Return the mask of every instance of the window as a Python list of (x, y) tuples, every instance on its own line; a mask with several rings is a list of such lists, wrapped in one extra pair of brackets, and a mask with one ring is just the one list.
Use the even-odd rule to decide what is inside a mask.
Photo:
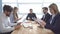
[(6, 2), (10, 3), (15, 2), (15, 4), (17, 0), (2, 0), (3, 3)]
[[(53, 3), (57, 3), (58, 5), (59, 6), (60, 6), (60, 3), (59, 5), (58, 2), (59, 4), (60, 0), (56, 1), (58, 0), (8, 0), (10, 1), (6, 0), (2, 0), (3, 4), (1, 5), (6, 5), (4, 4), (9, 5), (13, 6), (12, 7), (16, 6), (19, 7), (19, 12), (21, 13), (26, 13), (27, 12), (28, 13), (30, 8), (32, 8), (34, 12), (34, 13), (38, 13), (42, 14), (42, 12), (41, 8), (46, 6), (47, 8), (51, 3), (55, 2)], [(22, 11), (23, 12), (21, 12), (21, 11)], [(60, 8), (59, 8), (59, 9), (60, 9)]]
[(44, 0), (44, 2), (48, 2), (49, 4), (49, 2), (54, 3), (60, 2), (60, 0)]
[(19, 7), (20, 13), (29, 13), (29, 9), (33, 9), (33, 12), (36, 13), (41, 14), (41, 10), (42, 6), (41, 4), (19, 4)]
[(2, 6), (7, 5), (11, 5), (9, 6), (15, 7), (16, 6), (17, 8), (17, 4), (12, 4), (6, 3), (8, 4), (2, 4)]
[(42, 3), (44, 1), (42, 0), (18, 0), (19, 3)]
[(3, 4), (1, 5), (6, 5), (4, 4), (9, 5), (13, 7), (17, 6), (19, 9), (18, 14), (20, 15), (18, 16), (29, 13), (29, 9), (32, 8), (34, 13), (38, 14), (37, 15), (37, 17), (41, 17), (41, 15), (43, 15), (42, 11), (42, 7), (48, 7), (51, 3), (55, 3), (59, 6), (58, 7), (60, 11), (60, 0), (56, 1), (58, 0), (2, 0), (2, 2)]

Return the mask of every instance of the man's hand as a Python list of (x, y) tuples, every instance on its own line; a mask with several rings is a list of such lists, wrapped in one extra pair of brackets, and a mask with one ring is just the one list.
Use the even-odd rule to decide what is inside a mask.
[(44, 28), (46, 24), (46, 22), (42, 20), (40, 20), (40, 24), (42, 28), (43, 27)]
[(15, 30), (20, 29), (21, 25), (17, 25), (16, 27), (15, 25)]
[(19, 23), (16, 24), (19, 25), (23, 22), (19, 22)]
[(20, 19), (15, 19), (14, 22), (16, 22), (22, 19), (23, 18), (18, 18)]
[(18, 20), (17, 18), (17, 21), (22, 19), (23, 18), (19, 18)]

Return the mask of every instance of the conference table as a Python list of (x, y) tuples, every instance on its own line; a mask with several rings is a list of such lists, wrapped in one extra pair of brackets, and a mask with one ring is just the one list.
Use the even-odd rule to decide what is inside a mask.
[(25, 23), (22, 23), (20, 29), (15, 30), (10, 34), (54, 34), (51, 30), (40, 27), (38, 26), (41, 26), (34, 21), (29, 21)]

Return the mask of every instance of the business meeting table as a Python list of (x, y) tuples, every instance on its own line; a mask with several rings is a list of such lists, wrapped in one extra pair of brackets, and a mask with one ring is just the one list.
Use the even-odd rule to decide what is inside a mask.
[(38, 26), (41, 26), (34, 21), (27, 21), (29, 22), (25, 22), (21, 24), (21, 28), (13, 31), (11, 34), (54, 34), (51, 30), (40, 27)]

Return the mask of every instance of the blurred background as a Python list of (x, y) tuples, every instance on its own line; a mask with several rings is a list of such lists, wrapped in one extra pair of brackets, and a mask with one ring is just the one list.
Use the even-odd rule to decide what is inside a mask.
[[(41, 18), (43, 14), (43, 12), (42, 12), (42, 7), (48, 7), (51, 3), (56, 3), (57, 4), (60, 11), (60, 0), (0, 0), (0, 13), (3, 12), (2, 9), (4, 5), (9, 5), (13, 7), (18, 7), (19, 8), (18, 14), (19, 18), (23, 16), (23, 19), (26, 18), (26, 16), (29, 13), (29, 9), (33, 9), (33, 12), (36, 13), (37, 18)], [(23, 15), (24, 15), (24, 16)]]

